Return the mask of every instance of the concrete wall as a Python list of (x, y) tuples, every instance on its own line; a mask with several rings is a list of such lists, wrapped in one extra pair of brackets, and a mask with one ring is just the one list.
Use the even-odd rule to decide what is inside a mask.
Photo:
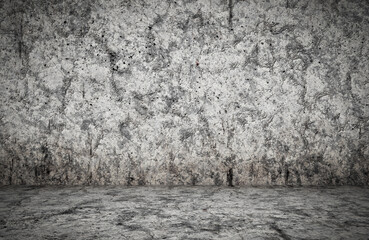
[(175, 185), (179, 184), (212, 185), (339, 185), (344, 184), (369, 185), (369, 1), (299, 1), (283, 0), (257, 1), (215, 0), (141, 1), (15, 0), (0, 0), (0, 184), (74, 184)]

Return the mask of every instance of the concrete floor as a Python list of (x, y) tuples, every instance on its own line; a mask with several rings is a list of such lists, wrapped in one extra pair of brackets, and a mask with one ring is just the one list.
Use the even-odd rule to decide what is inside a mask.
[(0, 187), (0, 239), (7, 239), (369, 239), (369, 189), (354, 187), (323, 188), (243, 188), (193, 187), (31, 187)]

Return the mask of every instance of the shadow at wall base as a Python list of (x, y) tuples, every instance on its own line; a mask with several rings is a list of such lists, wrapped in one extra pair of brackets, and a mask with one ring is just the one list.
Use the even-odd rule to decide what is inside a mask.
[(172, 164), (164, 164), (160, 167), (118, 167), (105, 163), (101, 163), (97, 166), (84, 166), (75, 162), (71, 164), (55, 164), (52, 161), (32, 166), (19, 164), (20, 161), (13, 161), (10, 165), (2, 164), (0, 167), (0, 185), (112, 185), (133, 186), (152, 185), (173, 186), (182, 185), (227, 186), (231, 187), (236, 186), (335, 186), (348, 185), (365, 186), (369, 185), (369, 169), (367, 161), (361, 160), (351, 160), (348, 166), (325, 164), (322, 160), (300, 161), (286, 163), (268, 160), (269, 161), (252, 161), (238, 165), (226, 166), (222, 165), (218, 166), (201, 167), (196, 165), (180, 166), (176, 166)]

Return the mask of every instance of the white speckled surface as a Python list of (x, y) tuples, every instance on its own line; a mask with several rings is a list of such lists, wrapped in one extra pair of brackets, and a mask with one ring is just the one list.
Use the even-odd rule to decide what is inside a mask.
[(148, 1), (1, 0), (0, 8), (0, 184), (52, 184), (197, 185), (337, 185), (345, 184), (368, 185), (369, 181), (369, 2), (364, 0), (318, 1), (294, 1), (288, 0), (266, 1), (184, 1)]
[(354, 187), (322, 188), (241, 188), (206, 187), (60, 187), (1, 187), (0, 192), (0, 239), (153, 239), (285, 239), (362, 239), (367, 240), (369, 235), (369, 189)]

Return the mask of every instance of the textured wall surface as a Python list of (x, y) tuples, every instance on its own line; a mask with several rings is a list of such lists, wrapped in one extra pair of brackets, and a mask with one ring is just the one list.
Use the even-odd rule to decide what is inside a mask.
[(267, 1), (219, 1), (215, 0), (141, 1), (16, 0), (0, 0), (0, 184), (114, 184), (137, 185), (151, 184), (270, 185), (369, 184), (369, 1), (293, 1), (289, 0)]

